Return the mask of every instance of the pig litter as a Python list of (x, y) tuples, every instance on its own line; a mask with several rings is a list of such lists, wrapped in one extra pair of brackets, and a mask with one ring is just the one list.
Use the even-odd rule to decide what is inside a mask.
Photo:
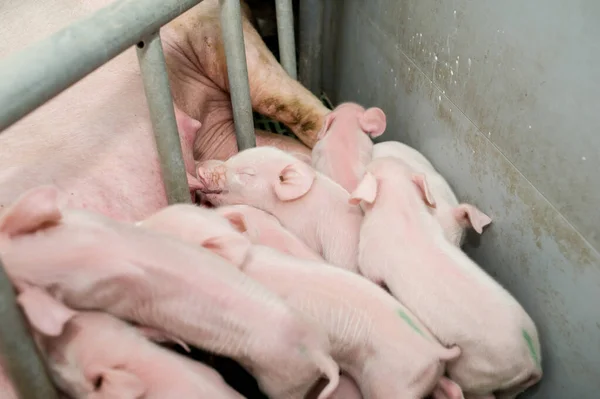
[[(239, 151), (225, 143), (234, 143), (232, 116), (221, 76), (206, 76), (183, 67), (186, 82), (211, 82), (210, 86), (173, 85), (174, 98), (191, 98), (211, 86), (213, 98), (202, 102), (220, 105), (208, 116), (184, 104), (175, 104), (189, 188), (197, 203), (167, 205), (157, 185), (149, 184), (137, 174), (161, 175), (148, 154), (141, 154), (129, 168), (137, 175), (130, 180), (118, 180), (127, 174), (111, 164), (90, 180), (58, 182), (48, 166), (31, 168), (44, 177), (10, 197), (0, 190), (0, 257), (55, 387), (67, 398), (222, 399), (395, 399), (513, 399), (542, 380), (542, 354), (536, 325), (518, 301), (461, 250), (468, 230), (482, 235), (493, 220), (475, 204), (463, 203), (431, 162), (416, 150), (400, 142), (386, 141), (387, 114), (375, 104), (340, 103), (334, 107), (324, 93), (318, 99), (283, 71), (249, 22), (243, 27), (247, 39), (249, 74), (257, 76), (259, 64), (275, 72), (263, 79), (249, 80), (254, 98), (254, 128), (277, 134), (257, 138), (258, 147)], [(195, 9), (213, 13), (213, 18), (184, 13), (176, 30), (166, 30), (164, 41), (180, 39), (181, 29), (192, 26), (184, 43), (220, 43), (219, 30), (209, 26), (219, 8), (216, 0), (205, 0)], [(80, 193), (98, 185), (113, 170), (117, 195)], [(151, 132), (143, 131), (119, 148), (128, 156), (144, 149), (137, 144)], [(0, 399), (17, 399), (10, 381), (0, 368)], [(141, 210), (121, 204), (152, 195), (159, 199)], [(72, 151), (64, 143), (47, 135), (47, 146)], [(95, 154), (78, 154), (72, 158), (96, 161)], [(166, 56), (177, 67), (178, 56), (165, 50)], [(204, 139), (211, 151), (198, 147), (196, 138)], [(146, 126), (143, 120), (130, 120), (129, 126)], [(219, 51), (213, 50), (211, 62), (219, 62)], [(72, 114), (88, 115), (88, 110), (77, 109)], [(9, 179), (13, 169), (0, 176)]]

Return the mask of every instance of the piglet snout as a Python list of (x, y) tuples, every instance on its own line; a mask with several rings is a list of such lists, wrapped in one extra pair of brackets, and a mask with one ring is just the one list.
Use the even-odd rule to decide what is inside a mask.
[(217, 194), (222, 192), (222, 186), (224, 174), (224, 162), (216, 160), (205, 161), (196, 163), (196, 172), (197, 178), (200, 184), (199, 190), (205, 194)]

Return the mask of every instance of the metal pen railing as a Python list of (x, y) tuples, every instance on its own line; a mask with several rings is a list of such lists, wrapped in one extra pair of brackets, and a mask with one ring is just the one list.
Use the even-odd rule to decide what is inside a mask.
[[(12, 383), (19, 398), (26, 399), (58, 399), (57, 393), (52, 384), (44, 363), (40, 359), (40, 355), (32, 337), (29, 332), (28, 326), (22, 313), (17, 305), (13, 288), (4, 269), (4, 265), (0, 262), (0, 354), (2, 358), (3, 369)], [(2, 397), (5, 392), (0, 392), (0, 397)]]
[(221, 19), (222, 35), (224, 39), (224, 47), (227, 63), (227, 67), (230, 91), (238, 150), (242, 150), (256, 146), (256, 140), (254, 132), (253, 117), (250, 95), (246, 57), (242, 26), (240, 0), (219, 0), (221, 7)]
[[(3, 130), (138, 42), (157, 33), (162, 26), (200, 2), (199, 0), (119, 0), (107, 6), (11, 56), (0, 62), (0, 130)], [(177, 135), (177, 130), (170, 100), (170, 91), (163, 87), (153, 85), (152, 80), (164, 81), (167, 77), (157, 78), (153, 75), (143, 77), (150, 104), (169, 105), (161, 111), (168, 115), (164, 123), (154, 124), (155, 136)], [(164, 180), (177, 187), (176, 192), (169, 192), (170, 199), (187, 197), (181, 195), (182, 188), (187, 186), (187, 180), (178, 168), (184, 162), (180, 159), (174, 163), (162, 158), (161, 163)], [(148, 62), (155, 66), (145, 65), (147, 61), (142, 61), (142, 73), (159, 74), (165, 69), (162, 51), (153, 45), (154, 51)], [(172, 147), (168, 149), (161, 148), (161, 156), (181, 156), (181, 147), (178, 137), (161, 138), (161, 142), (168, 142)], [(169, 97), (156, 100), (157, 96)], [(150, 55), (145, 53), (144, 60)]]
[(287, 74), (295, 80), (297, 80), (296, 49), (294, 31), (294, 20), (292, 4), (292, 0), (275, 0), (278, 38), (280, 59), (281, 64)]
[(160, 164), (162, 172), (167, 198), (169, 204), (187, 202), (192, 202), (189, 189), (174, 109), (160, 35), (156, 32), (137, 43), (137, 53), (152, 124)]
[[(161, 27), (203, 0), (119, 0), (1, 61), (0, 68), (0, 133), (13, 124), (92, 72), (136, 44), (138, 57), (168, 199), (168, 203), (189, 202), (190, 198), (166, 66), (159, 33)], [(19, 397), (30, 399), (56, 399), (57, 395), (45, 365), (38, 352), (21, 311), (17, 306), (14, 290), (0, 260), (0, 354), (4, 368)], [(221, 23), (238, 149), (243, 150), (256, 145), (253, 123), (241, 14), (240, 0), (219, 0), (221, 11)], [(277, 19), (282, 65), (289, 75), (296, 80), (296, 61), (295, 57), (292, 0), (277, 0)]]

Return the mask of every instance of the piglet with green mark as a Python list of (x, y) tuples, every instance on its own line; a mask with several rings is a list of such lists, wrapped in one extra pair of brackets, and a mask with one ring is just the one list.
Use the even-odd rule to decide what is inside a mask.
[[(330, 354), (339, 365), (358, 385), (365, 399), (422, 399), (433, 392), (435, 398), (462, 399), (462, 390), (443, 376), (446, 363), (457, 359), (461, 355), (458, 347), (447, 348), (441, 345), (412, 313), (380, 287), (354, 273), (320, 262), (295, 257), (265, 246), (254, 245), (245, 253), (241, 252), (244, 247), (240, 240), (247, 228), (244, 215), (234, 209), (220, 214), (213, 210), (183, 205), (176, 205), (164, 209), (146, 226), (176, 235), (181, 239), (195, 243), (211, 250), (238, 266), (246, 274), (283, 298), (289, 306), (310, 317), (327, 332), (331, 346)], [(177, 219), (178, 225), (158, 216), (161, 212)], [(327, 399), (332, 391), (328, 385), (319, 396)]]
[(412, 311), (445, 346), (458, 345), (462, 351), (461, 357), (448, 365), (448, 376), (461, 386), (467, 398), (510, 399), (540, 380), (542, 375), (540, 345), (535, 324), (515, 298), (457, 247), (446, 238), (442, 227), (428, 209), (438, 205), (425, 175), (414, 171), (408, 164), (397, 158), (383, 157), (373, 160), (367, 167), (367, 172), (351, 197), (351, 204), (360, 204), (365, 213), (360, 233), (358, 262), (360, 273), (377, 283), (386, 285), (392, 294)]

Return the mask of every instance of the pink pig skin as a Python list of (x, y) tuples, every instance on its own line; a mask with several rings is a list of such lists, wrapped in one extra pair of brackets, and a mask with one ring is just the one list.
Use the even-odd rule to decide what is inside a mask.
[[(0, 208), (9, 206), (23, 192), (51, 181), (69, 193), (70, 206), (97, 211), (123, 221), (139, 221), (168, 204), (138, 61), (135, 49), (131, 47), (11, 126), (0, 134)], [(186, 168), (193, 160), (225, 159), (237, 152), (234, 124), (220, 22), (218, 0), (205, 0), (161, 28), (161, 38), (174, 102), (179, 109), (191, 117), (198, 129), (189, 132), (178, 122)], [(309, 155), (325, 116), (329, 111), (316, 96), (287, 74), (269, 50), (252, 24), (249, 7), (242, 2), (242, 20), (252, 106), (257, 112), (284, 123), (302, 140), (257, 130), (257, 144), (275, 146)], [(5, 58), (95, 12), (112, 4), (114, 0), (57, 0), (46, 2), (35, 0), (10, 0), (2, 2), (2, 12), (0, 58)], [(187, 169), (188, 175), (196, 176), (193, 168)]]
[(341, 186), (292, 155), (273, 147), (260, 147), (242, 151), (219, 165), (198, 163), (197, 168), (198, 178), (204, 186), (201, 190), (212, 204), (218, 206), (223, 205), (244, 204), (256, 207), (275, 216), (283, 226), (303, 240), (309, 247), (321, 254), (326, 261), (336, 266), (357, 272), (357, 252), (359, 231), (363, 213), (359, 207), (348, 204), (349, 194)]
[(514, 389), (520, 391), (537, 382), (542, 377), (540, 344), (535, 324), (516, 300), (457, 247), (447, 240), (441, 227), (426, 209), (437, 205), (431, 195), (426, 177), (413, 171), (407, 164), (396, 158), (385, 157), (374, 160), (367, 168), (367, 173), (351, 197), (353, 203), (361, 202), (365, 215), (360, 234), (359, 265), (362, 274), (373, 281), (386, 284), (392, 294), (413, 311), (444, 345), (458, 345), (463, 351), (458, 360), (448, 365), (448, 375), (470, 395), (487, 395), (499, 390)]
[[(177, 211), (176, 223), (165, 219), (149, 219), (151, 228), (167, 232), (189, 242), (207, 247), (240, 267), (242, 271), (285, 299), (289, 305), (314, 319), (327, 331), (331, 344), (332, 355), (341, 368), (357, 381), (366, 399), (384, 399), (396, 397), (420, 399), (435, 388), (442, 376), (445, 362), (455, 360), (461, 354), (458, 347), (448, 349), (441, 346), (422, 324), (400, 303), (375, 284), (351, 272), (323, 263), (297, 258), (262, 245), (254, 245), (244, 254), (235, 253), (244, 248), (238, 242), (246, 228), (244, 214), (233, 211), (227, 212), (223, 218), (213, 210), (185, 205), (170, 206)], [(332, 391), (322, 391), (321, 395), (326, 398)]]
[(403, 143), (389, 141), (375, 144), (373, 147), (372, 158), (393, 157), (401, 159), (417, 173), (421, 173), (426, 176), (431, 194), (436, 203), (436, 207), (429, 209), (441, 225), (448, 240), (459, 247), (464, 243), (466, 228), (472, 228), (480, 234), (483, 233), (483, 228), (491, 223), (492, 219), (473, 205), (462, 203), (460, 205), (451, 187), (444, 178), (422, 154), (415, 149)]
[(13, 385), (8, 376), (4, 370), (2, 363), (1, 354), (0, 357), (0, 399), (19, 399), (14, 389)]
[[(349, 376), (345, 373), (340, 374), (340, 381), (338, 387), (332, 395), (327, 399), (363, 399), (362, 393), (354, 380)], [(322, 387), (321, 383), (314, 387), (314, 391), (308, 394), (305, 399), (315, 399), (317, 393), (321, 391)]]
[(288, 254), (299, 258), (320, 261), (325, 261), (320, 255), (310, 248), (300, 239), (281, 225), (277, 218), (262, 210), (246, 205), (232, 205), (220, 207), (215, 209), (218, 214), (225, 216), (231, 213), (238, 213), (244, 216), (246, 227), (244, 234), (248, 237), (253, 244), (258, 244), (267, 246)]
[[(146, 219), (138, 223), (140, 227), (172, 235), (185, 242), (201, 246), (212, 251), (236, 265), (240, 265), (244, 263), (251, 245), (249, 239), (234, 229), (233, 225), (237, 225), (238, 230), (247, 231), (247, 226), (241, 213), (231, 209), (225, 210), (222, 215), (215, 210), (187, 204), (176, 204), (165, 208)], [(329, 381), (326, 389), (320, 394), (319, 399), (323, 399), (337, 387), (339, 380), (339, 367), (328, 357), (331, 362), (330, 367), (325, 371)], [(322, 328), (318, 327), (325, 336), (326, 332)], [(256, 216), (256, 214), (245, 209), (246, 212)], [(237, 207), (227, 207), (235, 209)], [(326, 347), (330, 347), (329, 343)]]
[[(293, 307), (317, 320), (328, 332), (332, 347), (332, 355), (342, 369), (348, 372), (358, 383), (366, 399), (383, 399), (397, 397), (420, 399), (433, 390), (443, 374), (445, 362), (455, 360), (460, 354), (459, 348), (445, 349), (429, 334), (424, 326), (403, 306), (380, 288), (355, 274), (326, 264), (294, 258), (267, 247), (257, 245), (252, 247), (246, 261), (241, 267), (244, 272), (284, 298)], [(426, 337), (419, 335), (412, 325)]]
[(134, 398), (155, 399), (242, 399), (243, 397), (225, 383), (222, 377), (214, 370), (209, 367), (163, 348), (147, 340), (133, 327), (109, 314), (98, 312), (81, 312), (69, 321), (59, 337), (43, 337), (41, 341), (46, 351), (49, 368), (58, 387), (73, 398), (92, 399)]
[(365, 168), (371, 159), (373, 147), (372, 138), (378, 137), (385, 131), (386, 119), (384, 112), (379, 108), (374, 107), (366, 110), (360, 105), (353, 103), (342, 103), (326, 116), (323, 126), (317, 136), (318, 140), (312, 151), (312, 166), (318, 171), (328, 176), (350, 192), (354, 189), (364, 174)]
[(340, 378), (340, 383), (339, 387), (329, 399), (363, 399), (362, 395), (359, 388), (354, 380), (350, 377), (342, 374)]
[[(237, 152), (233, 115), (220, 20), (220, 5), (218, 0), (205, 0), (175, 19), (161, 29), (169, 75), (175, 101), (185, 112), (202, 122), (204, 126), (195, 143), (195, 156), (197, 160), (217, 159), (224, 160)], [(257, 130), (257, 146), (273, 145), (283, 149), (309, 154), (325, 116), (329, 111), (322, 102), (299, 82), (288, 75), (268, 48), (251, 22), (250, 8), (242, 2), (242, 21), (252, 108), (261, 114), (279, 121), (289, 127), (301, 142), (293, 138)]]
[[(263, 390), (273, 398), (301, 398), (322, 375), (337, 375), (337, 365), (327, 356), (329, 345), (326, 334), (296, 311), (287, 306), (281, 299), (219, 257), (202, 248), (186, 244), (172, 237), (108, 218), (96, 213), (79, 210), (60, 210), (59, 203), (62, 197), (54, 186), (42, 186), (27, 192), (0, 216), (0, 252), (11, 280), (20, 290), (21, 303), (32, 303), (22, 298), (35, 298), (29, 286), (45, 289), (68, 306), (84, 310), (102, 310), (137, 324), (162, 331), (167, 335), (209, 351), (235, 359), (254, 374)], [(59, 332), (51, 323), (47, 327), (50, 331)]]

